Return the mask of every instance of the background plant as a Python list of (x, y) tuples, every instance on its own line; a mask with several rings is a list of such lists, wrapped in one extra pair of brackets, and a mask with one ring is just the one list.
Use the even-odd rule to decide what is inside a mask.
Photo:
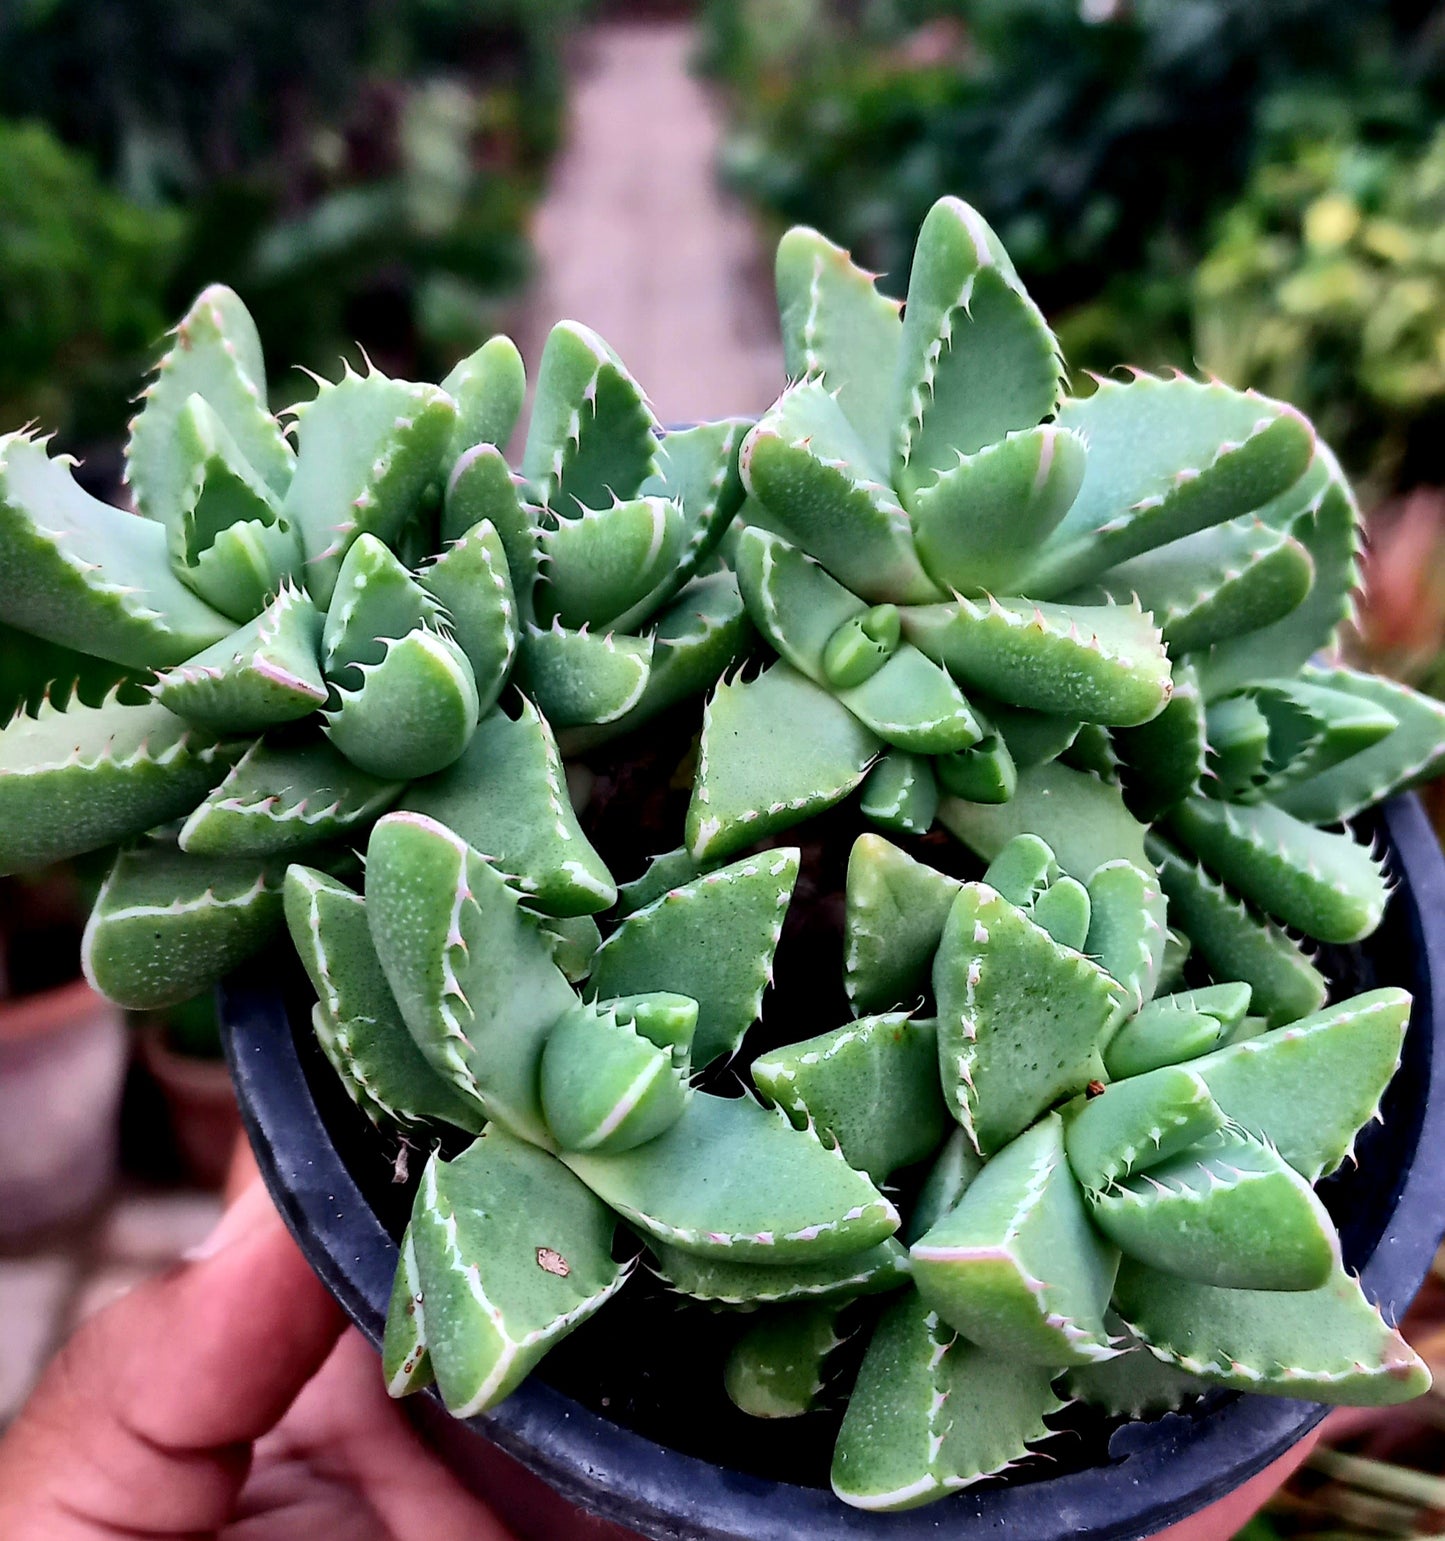
[[(46, 417), (84, 437), (117, 430), (121, 423), (85, 380), (92, 354), (117, 371), (133, 374), (158, 327), (139, 325), (148, 305), (173, 315), (202, 284), (219, 277), (244, 285), (265, 339), (285, 343), (297, 361), (324, 368), (357, 335), (391, 366), (443, 369), (488, 334), (500, 301), (515, 290), (527, 268), (526, 216), (561, 129), (561, 40), (578, 7), (568, 0), (536, 6), (417, 0), (406, 5), (308, 3), (295, 12), (246, 0), (201, 9), (159, 0), (121, 7), (84, 0), (26, 0), (0, 16), (0, 115), (45, 126), (99, 175), (110, 193), (82, 212), (75, 193), (49, 200), (48, 238), (58, 258), (45, 317), (51, 330), (11, 364), (15, 387), (48, 392)], [(56, 296), (91, 287), (85, 323), (63, 313)], [(23, 265), (0, 276), (11, 293), (37, 287)], [(104, 302), (111, 286), (130, 297), (133, 314)]]

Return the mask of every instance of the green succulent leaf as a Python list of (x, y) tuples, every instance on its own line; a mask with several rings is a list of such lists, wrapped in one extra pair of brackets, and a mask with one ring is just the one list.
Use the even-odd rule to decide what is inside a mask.
[(1066, 1160), (1062, 1120), (1050, 1113), (988, 1161), (953, 1210), (910, 1247), (914, 1279), (925, 1303), (968, 1339), (997, 1354), (1057, 1368), (1109, 1357), (1113, 1350), (1104, 1320), (1119, 1254), (1093, 1232), (1083, 1196)]
[[(1254, 517), (1243, 517), (1199, 531), (1115, 566), (1099, 582), (1097, 589), (1120, 604), (1134, 598), (1153, 616), (1172, 655), (1205, 649), (1233, 637), (1271, 625), (1296, 609), (1310, 591), (1314, 575), (1313, 561), (1306, 547), (1287, 532)], [(1087, 602), (1096, 594), (1092, 587), (1078, 597)]]
[(602, 509), (617, 499), (630, 499), (657, 469), (658, 426), (642, 389), (608, 345), (590, 329), (567, 320), (554, 325), (544, 346), (522, 466), (524, 476), (543, 490), (543, 504), (570, 518), (585, 508)]
[(1162, 892), (1152, 867), (1121, 858), (1101, 865), (1088, 879), (1087, 887), (1090, 903), (1089, 929), (1082, 949), (1120, 984), (1137, 1009), (1149, 1000), (1157, 987), (1162, 970), (1165, 934), (1161, 919), (1165, 907)]
[(652, 662), (641, 697), (629, 712), (609, 723), (568, 729), (565, 736), (567, 748), (579, 751), (634, 731), (672, 705), (704, 692), (745, 657), (753, 632), (733, 574), (725, 570), (692, 580), (660, 614), (651, 630)]
[(1002, 737), (990, 731), (969, 748), (938, 757), (934, 763), (943, 792), (966, 801), (985, 804), (1008, 803), (1017, 789), (1017, 769)]
[(1185, 1401), (1210, 1389), (1206, 1384), (1157, 1358), (1136, 1341), (1128, 1349), (1109, 1360), (1071, 1368), (1064, 1377), (1063, 1389), (1067, 1395), (1099, 1408), (1108, 1415), (1130, 1419), (1151, 1418), (1180, 1407)]
[(871, 823), (892, 833), (922, 835), (932, 827), (938, 804), (939, 789), (930, 758), (900, 749), (891, 749), (879, 759), (865, 779), (860, 796), (860, 810)]
[(902, 1234), (905, 1244), (910, 1245), (928, 1232), (956, 1207), (966, 1191), (985, 1164), (962, 1128), (954, 1128), (937, 1155), (918, 1193)]
[(1258, 788), (1273, 800), (1290, 785), (1324, 771), (1372, 748), (1399, 728), (1398, 718), (1376, 702), (1300, 679), (1262, 681), (1248, 688), (1248, 696), (1262, 712), (1269, 727), (1263, 777)]
[(281, 498), (249, 463), (219, 416), (200, 395), (192, 395), (180, 413), (173, 431), (192, 472), (182, 489), (179, 506), (168, 520), (170, 546), (177, 573), (203, 598), (230, 617), (243, 622), (257, 615), (285, 580), (300, 569), (303, 554), (297, 531), (280, 516)]
[[(1020, 772), (1015, 796), (1006, 804), (992, 807), (945, 798), (940, 802), (939, 820), (980, 857), (991, 862), (1017, 835), (1032, 833), (1049, 845), (1062, 871), (1088, 884), (1101, 865), (1125, 859), (1151, 878), (1155, 869), (1145, 850), (1145, 827), (1129, 812), (1118, 789), (1092, 774), (1055, 762)], [(1164, 898), (1145, 893), (1145, 904), (1161, 931), (1165, 923)], [(1110, 907), (1097, 888), (1091, 896), (1094, 913)], [(1150, 947), (1163, 944), (1149, 933)]]
[(187, 817), (178, 836), (181, 849), (193, 855), (215, 857), (267, 856), (341, 838), (370, 824), (399, 797), (404, 783), (377, 779), (356, 768), (323, 739), (300, 744), (274, 744), (263, 738), (252, 743), (220, 783), (212, 788)]
[(554, 621), (548, 629), (528, 624), (522, 632), (520, 651), (520, 679), (555, 728), (616, 723), (641, 703), (650, 675), (654, 646), (652, 637), (640, 638), (609, 632), (567, 631)]
[(730, 1400), (743, 1412), (758, 1418), (786, 1418), (802, 1416), (816, 1407), (824, 1389), (827, 1360), (847, 1339), (838, 1335), (838, 1316), (842, 1306), (831, 1302), (812, 1301), (767, 1309), (752, 1321), (730, 1351), (724, 1370), (724, 1385)]
[(1282, 929), (1256, 915), (1243, 901), (1158, 836), (1150, 834), (1149, 849), (1172, 914), (1206, 964), (1216, 972), (1250, 984), (1254, 1008), (1278, 1026), (1318, 1010), (1327, 998), (1328, 986), (1321, 974)]
[(1445, 706), (1399, 683), (1345, 669), (1304, 668), (1301, 672), (1301, 682), (1348, 695), (1395, 717), (1399, 726), (1377, 744), (1279, 791), (1274, 798), (1284, 811), (1309, 823), (1328, 824), (1345, 820), (1393, 793), (1433, 777), (1445, 763)]
[(1194, 1147), (1223, 1126), (1226, 1118), (1200, 1077), (1185, 1067), (1169, 1067), (1152, 1076), (1142, 1076), (1106, 1087), (1103, 1091), (1076, 1099), (1063, 1110), (1065, 1148), (1071, 1169), (1087, 1197), (1149, 1170)]
[(589, 999), (602, 999), (668, 990), (691, 997), (699, 1007), (692, 1063), (700, 1070), (719, 1056), (735, 1054), (747, 1030), (757, 1018), (798, 871), (799, 851), (782, 848), (763, 852), (681, 883), (624, 919), (598, 950), (588, 988)]
[(409, 1231), (424, 1308), (426, 1341), (439, 1392), (452, 1415), (467, 1418), (496, 1405), (515, 1389), (551, 1347), (593, 1315), (626, 1281), (628, 1270), (611, 1258), (614, 1217), (556, 1158), (492, 1125), (462, 1154), (448, 1163), (435, 1156), (428, 1162), (413, 1208)]
[(7, 874), (48, 864), (133, 837), (184, 814), (225, 776), (241, 745), (216, 743), (158, 704), (127, 705), (115, 692), (93, 707), (74, 696), (59, 705), (45, 698), (34, 715), (22, 712), (0, 731), (0, 873)]
[(445, 377), (440, 387), (456, 404), (456, 419), (445, 451), (445, 465), (450, 468), (466, 451), (483, 444), (505, 449), (515, 429), (523, 407), (526, 385), (525, 365), (514, 341), (503, 335), (496, 335), (461, 361)]
[(374, 948), (363, 897), (331, 877), (305, 866), (293, 865), (286, 872), (283, 891), (285, 916), (293, 944), (319, 997), (313, 1017), (319, 1043), (353, 1101), (381, 1128), (408, 1128), (423, 1120), (437, 1119), (474, 1134), (481, 1131), (486, 1115), (472, 1085), (440, 1076), (411, 1036), (395, 1001)]
[(786, 372), (791, 380), (816, 379), (837, 398), (840, 408), (867, 449), (872, 465), (887, 467), (894, 425), (894, 375), (902, 334), (899, 303), (877, 291), (875, 277), (855, 264), (848, 253), (811, 228), (793, 227), (778, 242), (776, 276)]
[(608, 870), (582, 830), (569, 798), (561, 757), (550, 727), (530, 701), (522, 698), (515, 719), (496, 708), (477, 728), (461, 757), (441, 773), (418, 781), (408, 789), (405, 806), (450, 827), (497, 868), (529, 905), (551, 916), (573, 916), (603, 912), (615, 903), (618, 891)]
[(910, 1007), (920, 1000), (929, 983), (933, 958), (961, 883), (918, 861), (878, 835), (860, 834), (849, 855), (845, 891), (844, 985), (855, 1011), (861, 1014)]
[(1253, 393), (1179, 377), (1163, 379), (1141, 374), (1128, 381), (1104, 380), (1090, 397), (1065, 401), (1058, 414), (1058, 425), (1079, 434), (1089, 446), (1087, 468), (1077, 498), (1050, 540), (1041, 548), (1025, 588), (1046, 598), (1074, 588), (1121, 562), (1223, 522), (1258, 511), (1301, 479), (1317, 445), (1309, 423), (1294, 409)]
[(1018, 770), (1052, 762), (1066, 752), (1079, 734), (1082, 725), (1076, 720), (1008, 705), (977, 693), (973, 699), (995, 731), (1003, 740)]
[(1317, 830), (1268, 803), (1244, 805), (1194, 797), (1174, 807), (1167, 825), (1222, 880), (1275, 918), (1318, 940), (1337, 943), (1359, 941), (1377, 928), (1389, 895), (1382, 865), (1348, 834)]
[(1062, 947), (1083, 952), (1090, 927), (1091, 903), (1088, 889), (1074, 878), (1061, 877), (1034, 898), (1026, 912), (1030, 919)]
[(649, 1238), (648, 1243), (661, 1278), (675, 1291), (714, 1306), (747, 1309), (767, 1305), (852, 1299), (856, 1296), (890, 1292), (910, 1283), (908, 1254), (893, 1237), (865, 1250), (819, 1261), (780, 1266), (773, 1262), (738, 1262), (719, 1255), (700, 1256)]
[(171, 572), (164, 529), (93, 498), (74, 482), (71, 457), (49, 455), (47, 442), (19, 433), (0, 436), (0, 589), (7, 623), (47, 640), (134, 668), (162, 667), (180, 662), (227, 635), (233, 623), (210, 606)]
[(553, 1143), (540, 1108), (539, 1068), (546, 1037), (560, 1017), (575, 1006), (576, 995), (553, 961), (550, 945), (507, 884), (462, 838), (435, 821), (412, 812), (386, 814), (372, 832), (366, 865), (366, 913), (379, 959), (408, 1029), (438, 1074), (458, 1085), (474, 1084), (488, 1115), (544, 1149)]
[(1211, 1013), (1194, 1007), (1187, 993), (1182, 996), (1166, 996), (1150, 1002), (1117, 1030), (1104, 1049), (1105, 1066), (1112, 1081), (1138, 1076), (1163, 1066), (1184, 1064), (1211, 1050), (1221, 1041), (1223, 1023)]
[(897, 1170), (932, 1155), (943, 1138), (949, 1120), (938, 1078), (937, 1029), (932, 1021), (914, 1021), (906, 1011), (862, 1018), (846, 1027), (776, 1049), (752, 1061), (751, 1072), (754, 1083), (767, 1099), (785, 1110), (799, 1126), (811, 1124), (826, 1139), (837, 1142), (849, 1164), (883, 1185)]
[(670, 890), (691, 881), (707, 869), (694, 860), (683, 846), (650, 858), (647, 869), (640, 877), (619, 885), (616, 912), (620, 919), (650, 905)]
[(1331, 452), (1317, 440), (1313, 459), (1298, 485), (1259, 511), (1263, 520), (1290, 533), (1310, 553), (1315, 577), (1307, 597), (1283, 618), (1250, 633), (1221, 641), (1199, 661), (1205, 694), (1211, 698), (1258, 679), (1296, 672), (1321, 650), (1329, 648), (1352, 612), (1353, 596), (1361, 581), (1362, 522), (1352, 491)]
[(695, 576), (716, 548), (743, 502), (744, 493), (738, 463), (740, 446), (753, 420), (741, 418), (726, 418), (664, 433), (656, 451), (657, 471), (639, 486), (639, 496), (660, 496), (680, 506), (684, 517), (685, 543), (674, 564), (671, 579), (659, 598), (664, 600)]
[(983, 876), (983, 882), (1021, 910), (1027, 910), (1053, 884), (1059, 880), (1060, 872), (1053, 852), (1045, 842), (1035, 835), (1023, 834), (1011, 839), (990, 862)]
[(215, 733), (251, 733), (304, 718), (326, 703), (328, 695), (319, 660), (323, 621), (308, 597), (288, 582), (258, 617), (184, 663), (161, 672), (149, 689), (158, 702), (181, 717)]
[(512, 471), (502, 452), (487, 442), (465, 452), (453, 466), (446, 483), (440, 530), (442, 541), (456, 541), (484, 522), (490, 524), (496, 531), (506, 553), (520, 616), (532, 618), (532, 597), (538, 574), (540, 531), (537, 512), (527, 499), (525, 485)]
[(1420, 1395), (1430, 1384), (1430, 1371), (1364, 1296), (1357, 1281), (1341, 1267), (1323, 1287), (1305, 1291), (1225, 1289), (1167, 1274), (1127, 1258), (1120, 1267), (1115, 1293), (1115, 1306), (1131, 1332), (1159, 1359), (1213, 1385), (1310, 1401), (1368, 1406), (1389, 1405)]
[(386, 657), (387, 643), (424, 626), (439, 630), (444, 616), (439, 600), (419, 583), (382, 540), (363, 532), (352, 542), (341, 565), (326, 615), (322, 641), (322, 664), (329, 679), (352, 686), (360, 679), (353, 666), (378, 664)]
[(911, 269), (898, 362), (893, 463), (894, 480), (907, 500), (957, 464), (959, 455), (969, 456), (1017, 431), (1032, 428), (1058, 409), (1062, 392), (1062, 365), (1057, 343), (1036, 305), (1028, 296), (995, 233), (971, 206), (950, 196), (935, 203), (921, 226)]
[(470, 663), (477, 688), (480, 717), (492, 711), (506, 681), (517, 650), (517, 608), (504, 546), (494, 527), (484, 521), (451, 543), (419, 572), (419, 583), (443, 608), (451, 631)]
[[(638, 1022), (615, 1002), (575, 1007), (558, 1021), (547, 1041), (541, 1060), (541, 1102), (547, 1122), (561, 1150), (612, 1153), (632, 1149), (659, 1135), (680, 1118), (691, 1096), (686, 1042), (680, 1054), (649, 1039)], [(695, 1028), (698, 1003), (676, 996), (691, 1008), (690, 1021)]]
[(1404, 990), (1387, 987), (1361, 994), (1285, 1026), (1230, 1044), (1194, 1061), (1191, 1066), (1230, 1121), (1272, 1147), (1310, 1183), (1335, 1170), (1353, 1150), (1356, 1133), (1378, 1113), (1380, 1099), (1397, 1068), (1412, 1001)]
[(1001, 1149), (1054, 1103), (1104, 1076), (1099, 1050), (1106, 1031), (1122, 1007), (1123, 989), (1086, 956), (1056, 943), (1048, 933), (985, 884), (964, 884), (950, 909), (932, 972), (937, 1003), (939, 1058), (944, 1093), (951, 1111), (985, 1156)]
[(764, 1109), (749, 1097), (731, 1099), (696, 1093), (678, 1122), (642, 1147), (615, 1154), (565, 1152), (562, 1158), (596, 1194), (649, 1237), (699, 1256), (788, 1265), (856, 1254), (882, 1242), (898, 1228), (899, 1216), (891, 1203), (834, 1148), (825, 1146), (812, 1131), (796, 1129), (781, 1113)]
[(554, 961), (570, 983), (575, 985), (585, 981), (590, 974), (594, 957), (601, 942), (601, 933), (596, 921), (589, 915), (567, 917), (555, 916), (538, 916), (539, 928), (551, 944)]
[(1054, 1370), (997, 1354), (970, 1342), (945, 1325), (917, 1294), (910, 1291), (889, 1305), (873, 1334), (846, 1411), (835, 1449), (831, 1481), (836, 1496), (854, 1508), (888, 1512), (914, 1508), (1022, 1462), (1050, 1432), (1045, 1419), (1064, 1405), (1051, 1387)]
[(162, 845), (149, 845), (121, 852), (105, 881), (87, 923), (82, 946), (82, 964), (87, 979), (102, 995), (131, 1010), (158, 1010), (188, 999), (219, 982), (232, 969), (266, 945), (281, 928), (284, 862), (194, 857)]
[(536, 598), (540, 614), (568, 629), (613, 626), (624, 632), (648, 616), (658, 597), (673, 587), (676, 563), (686, 537), (685, 519), (679, 504), (662, 497), (640, 497), (626, 501), (615, 501), (599, 509), (586, 509), (577, 517), (560, 519), (540, 532), (543, 582)]
[(1154, 817), (1196, 791), (1208, 771), (1208, 738), (1205, 703), (1195, 670), (1186, 662), (1177, 661), (1172, 664), (1172, 691), (1166, 708), (1147, 723), (1114, 731), (1112, 741), (1123, 769), (1130, 805), (1144, 817)]
[(131, 423), (126, 452), (126, 477), (141, 513), (176, 532), (196, 466), (192, 448), (177, 428), (190, 400), (198, 395), (215, 415), (250, 467), (274, 496), (284, 496), (292, 478), (296, 458), (266, 403), (266, 378), (259, 334), (245, 306), (231, 289), (214, 284), (202, 292), (174, 330), (174, 341), (141, 396), (142, 407)]
[(881, 747), (879, 739), (833, 696), (781, 661), (750, 682), (722, 680), (705, 708), (699, 765), (686, 820), (687, 847), (696, 860), (722, 858), (838, 803), (860, 783)]
[(914, 494), (909, 503), (920, 560), (931, 578), (949, 591), (972, 594), (1017, 592), (1037, 549), (1064, 517), (1082, 482), (1087, 454), (1083, 437), (1052, 424), (1016, 431), (971, 455), (961, 456), (957, 465), (942, 472), (936, 481)]
[(1244, 1133), (1220, 1128), (1195, 1147), (1153, 1164), (1142, 1174), (1119, 1179), (1104, 1190), (1088, 1193), (1089, 1212), (1096, 1226), (1125, 1254), (1164, 1272), (1230, 1289), (1304, 1291), (1321, 1288), (1341, 1266), (1339, 1242), (1330, 1219), (1309, 1184), (1270, 1147)]
[(399, 639), (385, 639), (381, 662), (351, 666), (362, 677), (357, 688), (334, 684), (335, 706), (324, 712), (325, 730), (336, 748), (357, 767), (378, 778), (402, 780), (434, 773), (457, 761), (473, 734), (479, 717), (476, 681), (464, 652), (449, 636), (421, 626)]
[(425, 1388), (435, 1383), (426, 1339), (425, 1306), (412, 1238), (409, 1227), (402, 1240), (398, 1265), (388, 1306), (382, 1350), (383, 1377), (389, 1395), (397, 1399)]
[(765, 513), (767, 526), (820, 562), (834, 578), (863, 599), (876, 602), (915, 603), (939, 598), (942, 592), (920, 566), (907, 514), (833, 396), (817, 379), (790, 386), (744, 439), (739, 462), (743, 484)]
[(1146, 722), (1164, 709), (1171, 692), (1170, 666), (1155, 625), (1137, 606), (1068, 606), (988, 596), (978, 603), (964, 597), (947, 603), (913, 607), (903, 612), (904, 635), (922, 652), (944, 666), (960, 682), (1029, 709), (1083, 721), (1126, 726)]
[(396, 539), (440, 470), (458, 417), (454, 402), (437, 386), (392, 379), (372, 368), (362, 376), (347, 367), (340, 382), (319, 381), (315, 398), (291, 409), (296, 419), (298, 456), (281, 515), (300, 530), (306, 555), (306, 585), (319, 607), (329, 606), (345, 555), (358, 535), (369, 532), (388, 545)]

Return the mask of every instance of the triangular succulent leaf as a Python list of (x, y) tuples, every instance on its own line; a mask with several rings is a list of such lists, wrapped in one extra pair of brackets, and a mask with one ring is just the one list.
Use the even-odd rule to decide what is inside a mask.
[(699, 1006), (692, 1063), (700, 1070), (717, 1057), (734, 1053), (758, 1015), (798, 871), (799, 852), (779, 847), (703, 874), (677, 886), (623, 920), (597, 951), (588, 988), (589, 999), (603, 999), (663, 990), (690, 996)]
[(371, 833), (366, 870), (366, 912), (377, 954), (408, 1029), (438, 1073), (459, 1084), (473, 1083), (489, 1116), (545, 1148), (552, 1139), (540, 1111), (538, 1076), (546, 1035), (577, 998), (553, 961), (550, 946), (504, 881), (465, 841), (441, 824), (412, 812), (386, 814)]
[(722, 680), (705, 708), (698, 771), (686, 820), (687, 847), (696, 859), (722, 858), (838, 803), (860, 783), (882, 746), (880, 740), (830, 694), (781, 661), (750, 681)]
[(1103, 1321), (1119, 1254), (1092, 1230), (1083, 1196), (1066, 1159), (1062, 1120), (1050, 1113), (988, 1161), (954, 1209), (909, 1249), (915, 1280), (924, 1302), (967, 1338), (998, 1354), (1057, 1367), (1110, 1357), (1113, 1350)]
[(381, 1128), (408, 1127), (423, 1119), (438, 1119), (475, 1134), (481, 1132), (486, 1116), (474, 1089), (438, 1074), (408, 1031), (379, 962), (367, 920), (365, 901), (349, 887), (311, 868), (293, 864), (284, 877), (284, 910), (290, 935), (318, 997), (314, 1020), (319, 1043), (353, 1101)]
[(868, 451), (871, 463), (881, 470), (887, 468), (894, 426), (893, 389), (902, 332), (899, 302), (879, 293), (873, 276), (855, 264), (848, 253), (811, 228), (795, 227), (782, 236), (777, 249), (776, 276), (785, 366), (790, 380), (818, 379), (828, 391), (835, 393), (840, 407)]
[(958, 455), (971, 455), (1016, 431), (1032, 428), (1056, 411), (1062, 392), (1062, 365), (1056, 341), (1034, 302), (1029, 298), (996, 235), (976, 211), (955, 197), (937, 201), (923, 222), (913, 256), (896, 379), (893, 471), (896, 484), (907, 499), (957, 463)]
[(282, 892), (285, 862), (194, 857), (160, 844), (121, 852), (105, 881), (86, 925), (81, 961), (87, 978), (102, 995), (131, 1010), (156, 1010), (185, 1001), (219, 982), (228, 972), (265, 946), (283, 925)]
[(543, 490), (543, 502), (563, 516), (574, 516), (584, 508), (602, 509), (615, 500), (634, 497), (645, 480), (657, 471), (658, 425), (641, 387), (605, 342), (590, 329), (570, 320), (554, 325), (544, 346), (522, 467), (525, 476)]
[(1430, 1371), (1365, 1297), (1357, 1281), (1341, 1268), (1322, 1288), (1305, 1291), (1225, 1289), (1163, 1273), (1129, 1258), (1121, 1265), (1115, 1291), (1115, 1306), (1131, 1332), (1158, 1358), (1214, 1385), (1308, 1401), (1372, 1406), (1389, 1405), (1420, 1395), (1430, 1384)]
[(625, 1283), (629, 1271), (611, 1258), (615, 1218), (552, 1156), (494, 1126), (451, 1162), (431, 1157), (414, 1203), (409, 1231), (424, 1308), (426, 1343), (440, 1396), (455, 1417), (471, 1417), (497, 1404), (519, 1385), (550, 1348), (598, 1310)]
[(338, 839), (368, 825), (398, 799), (404, 783), (373, 778), (353, 765), (323, 738), (300, 744), (274, 744), (263, 738), (252, 743), (226, 776), (188, 815), (178, 835), (181, 848), (191, 854), (215, 857), (266, 856)]
[(854, 1254), (882, 1242), (896, 1230), (900, 1219), (892, 1204), (811, 1130), (797, 1130), (780, 1112), (764, 1109), (750, 1097), (724, 1098), (698, 1092), (675, 1124), (645, 1146), (612, 1155), (566, 1151), (561, 1157), (594, 1192), (649, 1237), (700, 1256), (789, 1265)]
[(127, 704), (113, 693), (95, 707), (73, 697), (57, 706), (46, 699), (34, 715), (22, 711), (0, 730), (0, 874), (49, 864), (133, 837), (184, 814), (224, 777), (242, 745), (220, 744), (155, 703)]
[(813, 1124), (824, 1138), (838, 1143), (850, 1165), (869, 1174), (876, 1184), (886, 1183), (895, 1171), (931, 1155), (943, 1138), (948, 1118), (939, 1083), (936, 1025), (931, 1021), (915, 1020), (905, 1011), (857, 1019), (846, 1027), (776, 1049), (753, 1061), (750, 1074), (759, 1090), (800, 1124)]
[(406, 806), (453, 829), (496, 868), (530, 905), (548, 915), (566, 916), (599, 913), (615, 903), (617, 891), (609, 871), (584, 834), (569, 799), (561, 758), (551, 730), (532, 703), (522, 698), (515, 719), (496, 708), (477, 728), (460, 759), (438, 775), (415, 782), (407, 791)]
[(171, 571), (165, 529), (93, 498), (74, 481), (70, 457), (50, 457), (46, 442), (19, 432), (0, 436), (0, 585), (7, 623), (50, 641), (138, 669), (176, 664), (228, 634), (233, 623), (206, 603)]

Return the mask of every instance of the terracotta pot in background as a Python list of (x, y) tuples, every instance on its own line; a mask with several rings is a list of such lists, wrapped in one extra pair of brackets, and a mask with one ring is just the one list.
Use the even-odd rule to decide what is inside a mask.
[(94, 1208), (112, 1187), (118, 1171), (120, 1102), (128, 1057), (128, 1034), (120, 1011), (95, 993), (85, 981), (79, 979), (55, 989), (0, 1002), (0, 1245), (82, 1218)]
[(202, 1187), (218, 1190), (224, 1182), (242, 1128), (228, 1068), (222, 1059), (211, 1059), (178, 1053), (167, 1044), (163, 1022), (148, 1022), (138, 1031), (138, 1058), (162, 1094), (177, 1155), (185, 1175)]

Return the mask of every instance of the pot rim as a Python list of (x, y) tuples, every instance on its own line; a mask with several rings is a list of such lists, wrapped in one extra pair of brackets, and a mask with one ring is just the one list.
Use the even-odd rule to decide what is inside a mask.
[[(1126, 1426), (1110, 1445), (1111, 1462), (1034, 1483), (966, 1489), (934, 1505), (900, 1514), (875, 1514), (843, 1506), (830, 1491), (761, 1479), (679, 1453), (607, 1420), (533, 1377), (494, 1410), (468, 1423), (577, 1506), (656, 1541), (917, 1541), (979, 1537), (1045, 1541), (1087, 1535), (1094, 1541), (1139, 1541), (1203, 1508), (1261, 1471), (1320, 1423), (1330, 1409), (1314, 1403), (1254, 1395), (1240, 1395), (1198, 1416), (1172, 1415)], [(329, 1140), (295, 1052), (287, 1011), (277, 991), (234, 980), (222, 988), (223, 1036), (247, 1132), (268, 1189), (310, 1264), (367, 1338), (379, 1346), (398, 1251)], [(1410, 1030), (1425, 1033), (1429, 1067), (1412, 1159), (1401, 1177), (1385, 1230), (1359, 1275), (1366, 1291), (1391, 1321), (1398, 1320), (1420, 1286), (1445, 1232), (1445, 1188), (1436, 1177), (1445, 1159), (1445, 942), (1445, 924), (1426, 918), (1445, 915), (1445, 860), (1419, 798), (1412, 794), (1386, 803), (1383, 816), (1404, 877), (1396, 896), (1416, 960), (1419, 987)]]

